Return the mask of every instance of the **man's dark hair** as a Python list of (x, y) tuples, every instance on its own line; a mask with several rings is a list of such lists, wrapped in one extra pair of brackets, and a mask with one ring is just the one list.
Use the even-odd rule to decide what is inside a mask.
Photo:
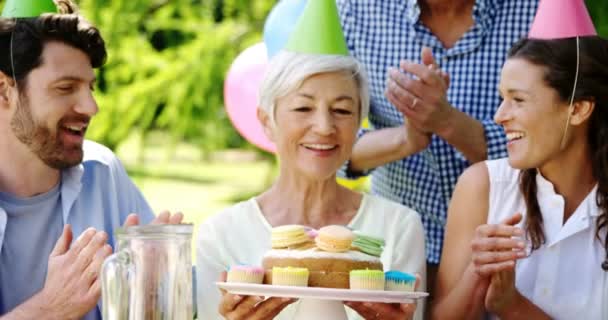
[(78, 15), (76, 6), (69, 0), (56, 1), (60, 14), (44, 14), (39, 17), (33, 18), (0, 19), (0, 71), (17, 81), (18, 88), (23, 89), (27, 84), (26, 80), (29, 73), (42, 64), (42, 52), (45, 44), (52, 41), (57, 41), (81, 50), (89, 57), (92, 67), (97, 68), (101, 67), (105, 62), (107, 55), (104, 41), (98, 29), (93, 26), (82, 17)]

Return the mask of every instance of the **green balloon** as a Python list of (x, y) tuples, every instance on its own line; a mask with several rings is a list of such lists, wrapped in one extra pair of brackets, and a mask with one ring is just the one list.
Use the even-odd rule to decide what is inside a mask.
[(37, 17), (44, 13), (57, 13), (57, 8), (55, 4), (52, 0), (7, 0), (1, 15), (2, 18), (26, 18)]
[(348, 49), (341, 26), (337, 7), (334, 0), (309, 0), (294, 29), (291, 34), (285, 49), (294, 52), (313, 54), (342, 55), (349, 55)]

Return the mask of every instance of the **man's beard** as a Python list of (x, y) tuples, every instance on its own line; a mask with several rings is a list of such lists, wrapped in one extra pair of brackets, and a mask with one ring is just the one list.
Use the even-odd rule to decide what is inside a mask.
[(31, 111), (27, 97), (22, 96), (17, 106), (17, 110), (10, 123), (13, 132), (18, 139), (24, 144), (47, 165), (52, 168), (61, 170), (72, 167), (82, 162), (83, 156), (82, 145), (74, 146), (65, 146), (59, 136), (61, 123), (67, 119), (63, 119), (58, 122), (56, 130), (54, 132), (49, 128), (34, 120)]

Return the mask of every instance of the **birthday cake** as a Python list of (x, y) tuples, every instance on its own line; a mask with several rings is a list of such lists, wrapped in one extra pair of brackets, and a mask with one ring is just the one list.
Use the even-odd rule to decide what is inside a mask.
[(298, 225), (287, 225), (272, 229), (272, 249), (265, 254), (262, 261), (262, 266), (265, 271), (264, 283), (273, 284), (273, 268), (303, 268), (308, 270), (308, 286), (313, 287), (340, 288), (350, 288), (349, 281), (349, 273), (354, 270), (383, 270), (383, 266), (380, 260), (384, 240), (353, 232), (346, 227), (334, 225), (321, 228), (318, 232)]

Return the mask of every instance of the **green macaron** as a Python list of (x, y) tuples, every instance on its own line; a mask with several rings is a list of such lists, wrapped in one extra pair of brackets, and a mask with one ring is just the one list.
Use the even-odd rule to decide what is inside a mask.
[(356, 237), (352, 244), (352, 246), (357, 248), (363, 252), (370, 255), (380, 257), (382, 253), (385, 241), (381, 238), (366, 235), (358, 231), (354, 231)]

